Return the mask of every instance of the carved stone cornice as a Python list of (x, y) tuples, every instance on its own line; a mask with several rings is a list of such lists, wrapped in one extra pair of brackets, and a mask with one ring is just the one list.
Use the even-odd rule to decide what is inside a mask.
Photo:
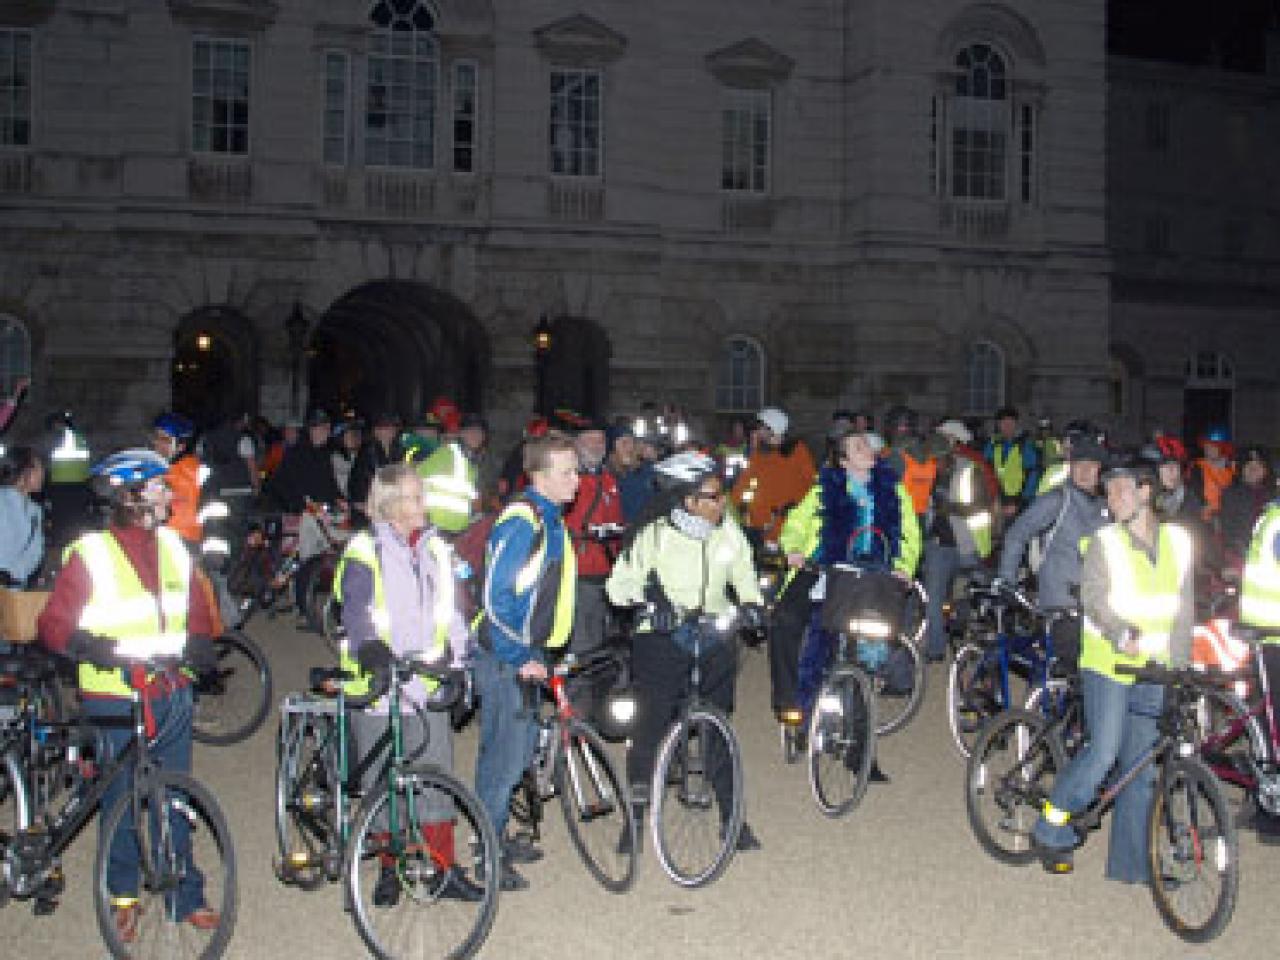
[(746, 88), (762, 88), (775, 85), (787, 79), (794, 68), (795, 61), (758, 38), (749, 38), (708, 54), (705, 59), (708, 70), (719, 80), (728, 86)]
[(563, 63), (586, 66), (604, 66), (617, 60), (625, 51), (627, 44), (626, 38), (599, 21), (581, 13), (555, 21), (534, 31), (535, 43), (540, 51), (550, 59)]
[(270, 0), (167, 0), (173, 19), (198, 28), (228, 29), (261, 32), (274, 23), (279, 11), (279, 4)]

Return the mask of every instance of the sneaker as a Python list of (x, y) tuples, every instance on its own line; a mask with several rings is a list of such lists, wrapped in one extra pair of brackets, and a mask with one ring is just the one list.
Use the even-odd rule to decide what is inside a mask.
[(540, 861), (543, 857), (543, 852), (530, 841), (522, 836), (512, 836), (505, 839), (502, 845), (502, 852), (503, 858), (506, 862), (516, 864), (530, 864)]
[(1046, 872), (1058, 875), (1066, 875), (1073, 872), (1073, 851), (1069, 849), (1063, 849), (1044, 846), (1037, 843), (1036, 847), (1042, 865)]
[(736, 845), (736, 851), (741, 852), (756, 851), (762, 849), (762, 844), (748, 823), (744, 821), (740, 829)]
[(130, 903), (114, 904), (111, 909), (117, 935), (122, 944), (133, 944), (137, 939), (139, 922), (141, 910), (140, 905), (135, 901)]
[(446, 870), (438, 895), (439, 899), (449, 899), (469, 903), (481, 902), (485, 895), (484, 889), (473, 882), (468, 878), (459, 866), (455, 864)]
[(881, 770), (877, 761), (873, 761), (868, 780), (869, 783), (876, 783), (887, 784), (891, 782), (891, 778)]
[(514, 867), (504, 862), (501, 867), (499, 889), (504, 892), (517, 892), (529, 889), (529, 881), (516, 871)]
[(401, 890), (401, 885), (395, 866), (383, 865), (373, 889), (372, 898), (373, 905), (380, 908), (387, 908), (394, 907), (399, 901)]
[(203, 906), (194, 910), (184, 918), (186, 922), (199, 931), (206, 932), (216, 929), (222, 920), (218, 912), (207, 906)]

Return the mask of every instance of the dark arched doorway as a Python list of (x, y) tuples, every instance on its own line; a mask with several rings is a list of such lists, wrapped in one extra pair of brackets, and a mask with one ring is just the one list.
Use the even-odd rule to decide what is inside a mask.
[(602, 418), (608, 413), (610, 392), (609, 378), (611, 346), (608, 336), (596, 322), (584, 318), (563, 316), (550, 321), (551, 345), (545, 363), (545, 394), (547, 411), (564, 407), (594, 419)]
[(438, 395), (450, 396), (464, 410), (481, 411), (484, 404), (484, 382), (489, 362), (488, 342), (483, 329), (464, 303), (427, 284), (404, 281), (376, 281), (359, 286), (336, 301), (318, 322), (309, 344), (309, 404), (333, 411), (354, 411), (367, 415), (388, 409), (412, 420)]
[(202, 429), (210, 427), (229, 417), (257, 411), (257, 354), (251, 327), (244, 316), (226, 308), (203, 308), (187, 316), (175, 332), (174, 360), (171, 375), (172, 408), (188, 416)]

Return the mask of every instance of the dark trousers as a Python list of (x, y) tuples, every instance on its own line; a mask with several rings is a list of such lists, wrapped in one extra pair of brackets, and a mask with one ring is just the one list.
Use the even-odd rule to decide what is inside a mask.
[(788, 584), (774, 611), (769, 641), (769, 650), (771, 685), (771, 706), (775, 713), (794, 708), (798, 705), (799, 664), (801, 647), (811, 614), (812, 602), (809, 595), (817, 579), (816, 574), (799, 570)]
[[(627, 759), (628, 778), (638, 801), (648, 797), (658, 747), (664, 735), (678, 716), (687, 696), (692, 657), (676, 645), (667, 633), (641, 633), (634, 638), (632, 658), (632, 682), (637, 701), (637, 715)], [(704, 699), (728, 714), (734, 710), (737, 661), (735, 648), (731, 644), (719, 643), (703, 651), (700, 667), (701, 678), (700, 693)], [(713, 776), (713, 785), (718, 796), (727, 796), (731, 787), (728, 767), (723, 758), (707, 757), (708, 769), (724, 772), (722, 777)]]

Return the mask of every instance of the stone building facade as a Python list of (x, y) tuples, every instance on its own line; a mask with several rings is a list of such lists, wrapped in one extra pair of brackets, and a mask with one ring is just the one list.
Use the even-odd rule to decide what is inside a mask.
[[(1175, 202), (1138, 176), (1140, 147), (1113, 150), (1151, 83), (1181, 112), (1180, 73), (1105, 56), (1105, 0), (913, 0), (704, 0), (11, 0), (0, 5), (0, 374), (31, 366), (35, 409), (72, 408), (97, 444), (135, 440), (151, 414), (175, 402), (204, 419), (245, 408), (279, 419), (312, 403), (417, 413), (440, 392), (487, 412), (500, 431), (513, 431), (540, 399), (602, 415), (673, 400), (707, 429), (767, 401), (787, 406), (803, 431), (817, 431), (833, 407), (911, 404), (928, 415), (988, 413), (1000, 401), (1052, 416), (1093, 415), (1132, 429), (1181, 415), (1178, 356), (1223, 349), (1237, 359), (1238, 409), (1276, 407), (1275, 364), (1225, 341), (1275, 319), (1275, 229), (1260, 214), (1244, 232), (1254, 266), (1184, 264), (1202, 251), (1170, 239), (1166, 258), (1145, 256), (1117, 183)], [(1166, 277), (1233, 291), (1210, 308), (1168, 305)], [(1276, 134), (1268, 80), (1251, 78), (1239, 94)], [(545, 316), (554, 345), (542, 364), (534, 362), (532, 329)], [(1238, 427), (1259, 432), (1273, 420), (1248, 414)]]

